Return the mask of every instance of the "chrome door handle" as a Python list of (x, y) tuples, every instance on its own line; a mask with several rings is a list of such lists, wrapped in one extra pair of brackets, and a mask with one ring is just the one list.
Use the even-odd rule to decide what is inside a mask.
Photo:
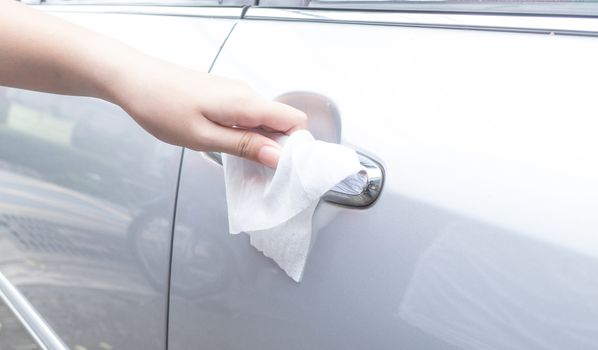
[[(323, 195), (322, 199), (330, 203), (346, 207), (355, 208), (366, 208), (372, 205), (378, 198), (382, 190), (384, 182), (384, 171), (381, 164), (369, 157), (357, 151), (361, 165), (365, 168), (358, 174), (348, 178), (334, 187)], [(220, 153), (214, 152), (202, 152), (206, 157), (218, 164), (222, 165), (222, 158)]]

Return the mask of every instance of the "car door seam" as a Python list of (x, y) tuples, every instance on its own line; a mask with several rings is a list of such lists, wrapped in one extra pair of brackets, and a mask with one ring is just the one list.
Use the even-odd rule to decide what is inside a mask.
[(223, 41), (216, 54), (208, 70), (208, 73), (211, 73), (213, 68), (221, 52), (226, 44), (228, 40), (235, 28), (238, 22), (235, 22), (231, 28), (229, 32)]
[(169, 259), (168, 264), (167, 290), (166, 311), (166, 320), (165, 349), (168, 349), (169, 345), (170, 306), (171, 294), (172, 269), (173, 259), (174, 236), (176, 224), (177, 208), (179, 193), (182, 171), (183, 162), (185, 151), (184, 146), (181, 151), (178, 169), (178, 173), (176, 182), (175, 191), (173, 210), (171, 227)]

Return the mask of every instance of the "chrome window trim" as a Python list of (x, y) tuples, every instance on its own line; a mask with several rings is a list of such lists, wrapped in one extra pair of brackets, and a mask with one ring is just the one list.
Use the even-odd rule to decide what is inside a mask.
[(68, 350), (68, 348), (53, 330), (39, 314), (35, 309), (11, 282), (0, 272), (0, 298), (7, 306), (36, 342), (43, 350)]
[(244, 9), (243, 7), (204, 6), (200, 7), (184, 6), (122, 5), (97, 5), (77, 4), (67, 5), (46, 4), (42, 5), (37, 5), (32, 7), (51, 12), (74, 13), (94, 13), (117, 14), (154, 15), (167, 16), (194, 17), (221, 18), (234, 19), (241, 19)]
[(559, 16), (519, 15), (446, 13), (427, 13), (415, 12), (346, 10), (277, 8), (269, 8), (249, 7), (243, 18), (253, 20), (273, 20), (315, 22), (360, 24), (434, 28), (482, 30), (574, 35), (598, 35), (598, 18), (586, 17)]

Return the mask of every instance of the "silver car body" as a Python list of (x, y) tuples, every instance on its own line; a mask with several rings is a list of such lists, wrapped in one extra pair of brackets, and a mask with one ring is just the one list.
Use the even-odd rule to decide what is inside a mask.
[(279, 99), (308, 112), (312, 132), (321, 138), (348, 145), (382, 164), (386, 181), (380, 198), (368, 209), (352, 209), (321, 202), (314, 218), (317, 235), (301, 284), (294, 283), (276, 265), (251, 247), (246, 236), (229, 236), (222, 168), (203, 153), (164, 145), (147, 135), (117, 108), (100, 101), (10, 90), (5, 96), (11, 107), (1, 130), (0, 215), (0, 291), (25, 321), (32, 318), (30, 331), (51, 348), (186, 349), (598, 349), (598, 214), (598, 146), (595, 98), (598, 20), (590, 17), (531, 16), (343, 10), (215, 7), (87, 6), (40, 6), (40, 8), (117, 38), (156, 56), (196, 69), (245, 80), (266, 97)]

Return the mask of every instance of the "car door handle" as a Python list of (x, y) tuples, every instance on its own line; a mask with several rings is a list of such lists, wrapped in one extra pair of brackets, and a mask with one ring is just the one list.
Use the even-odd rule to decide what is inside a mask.
[[(359, 173), (348, 178), (334, 187), (323, 195), (322, 199), (330, 203), (345, 207), (354, 208), (366, 208), (372, 205), (379, 197), (383, 187), (384, 181), (384, 171), (382, 165), (368, 156), (357, 151), (360, 162), (364, 169)], [(222, 158), (220, 153), (216, 152), (202, 152), (207, 158), (222, 166)]]

